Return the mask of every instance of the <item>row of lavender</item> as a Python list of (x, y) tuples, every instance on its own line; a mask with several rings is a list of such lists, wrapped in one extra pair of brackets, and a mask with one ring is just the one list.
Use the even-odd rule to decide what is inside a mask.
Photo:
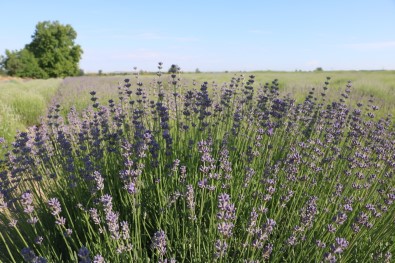
[(0, 184), (0, 260), (7, 262), (64, 262), (267, 262), (300, 262), (306, 260), (313, 262), (390, 262), (395, 249), (394, 243), (395, 219), (394, 155), (395, 151), (392, 118), (376, 119), (374, 112), (379, 109), (372, 101), (362, 102), (354, 109), (347, 105), (351, 95), (351, 83), (346, 83), (344, 92), (337, 101), (325, 101), (330, 78), (326, 80), (320, 91), (312, 90), (300, 105), (289, 97), (280, 97), (277, 79), (262, 86), (254, 82), (254, 76), (236, 77), (221, 86), (209, 87), (208, 82), (184, 88), (179, 75), (162, 76), (160, 64), (158, 75), (149, 87), (138, 80), (127, 79), (118, 87), (119, 97), (102, 106), (95, 91), (91, 92), (92, 107), (81, 113), (71, 109), (66, 119), (61, 116), (61, 105), (54, 106), (43, 124), (18, 135), (6, 159), (1, 161)]

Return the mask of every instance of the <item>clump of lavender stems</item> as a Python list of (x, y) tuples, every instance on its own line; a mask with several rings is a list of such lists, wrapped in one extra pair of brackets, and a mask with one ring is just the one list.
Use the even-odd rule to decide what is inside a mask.
[(255, 76), (234, 75), (228, 83), (193, 82), (191, 87), (179, 72), (168, 75), (162, 72), (163, 63), (159, 63), (157, 75), (149, 82), (137, 73), (114, 87), (117, 97), (102, 99), (105, 90), (87, 85), (91, 79), (65, 79), (63, 88), (73, 85), (89, 86), (86, 94), (92, 105), (85, 109), (75, 108), (63, 114), (62, 106), (55, 103), (41, 124), (19, 134), (1, 164), (0, 181), (0, 262), (139, 262), (142, 258), (158, 262), (301, 262), (307, 259), (316, 262), (389, 262), (395, 250), (394, 240), (395, 188), (394, 180), (395, 132), (392, 117), (378, 118), (376, 113), (380, 108), (371, 97), (367, 102), (353, 96), (351, 82), (347, 82), (337, 98), (327, 96), (330, 89), (330, 78), (325, 79), (322, 87), (314, 87), (302, 101), (297, 102), (289, 96), (281, 96), (280, 80), (259, 84)]

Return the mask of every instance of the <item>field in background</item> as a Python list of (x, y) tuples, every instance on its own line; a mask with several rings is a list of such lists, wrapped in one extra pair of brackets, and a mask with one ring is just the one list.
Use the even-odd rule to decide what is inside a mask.
[[(182, 73), (178, 75), (184, 87), (190, 87), (192, 82), (195, 80), (197, 84), (197, 89), (203, 81), (207, 81), (212, 91), (220, 88), (225, 83), (229, 83), (233, 77), (239, 78), (243, 75), (246, 81), (251, 74), (255, 75), (255, 81), (254, 86), (256, 90), (262, 85), (275, 79), (279, 80), (280, 94), (285, 95), (290, 94), (297, 102), (301, 102), (312, 88), (316, 88), (317, 92), (321, 91), (327, 76), (331, 77), (329, 91), (327, 94), (329, 100), (337, 99), (339, 95), (339, 90), (344, 90), (347, 83), (350, 79), (353, 85), (350, 103), (356, 104), (360, 101), (365, 102), (373, 96), (376, 104), (383, 108), (383, 112), (391, 114), (395, 116), (395, 71), (343, 71), (321, 72), (271, 72), (265, 71), (263, 72), (196, 73)], [(132, 90), (137, 89), (136, 82), (141, 81), (144, 88), (149, 90), (148, 94), (156, 89), (149, 89), (156, 86), (157, 75), (135, 75), (131, 74), (124, 76), (92, 76), (69, 78), (65, 79), (60, 88), (55, 100), (63, 107), (63, 113), (68, 112), (70, 107), (75, 106), (78, 111), (83, 109), (92, 104), (89, 93), (91, 91), (96, 91), (101, 103), (107, 104), (108, 99), (117, 99), (118, 95), (118, 81), (122, 84), (125, 78), (130, 78), (133, 84)], [(166, 83), (171, 81), (169, 74), (164, 74), (160, 77), (166, 88)]]
[(0, 137), (4, 138), (7, 142), (12, 142), (17, 131), (18, 130), (22, 131), (26, 129), (26, 127), (39, 123), (40, 118), (46, 111), (48, 104), (58, 89), (58, 88), (63, 79), (35, 80), (9, 79), (5, 78), (0, 80)]
[[(89, 92), (95, 90), (100, 103), (107, 104), (108, 100), (118, 98), (118, 87), (125, 78), (130, 78), (133, 84), (132, 91), (137, 88), (136, 82), (142, 81), (143, 88), (148, 90), (148, 94), (155, 92), (154, 88), (159, 77), (149, 74), (137, 75), (131, 73), (130, 75), (108, 76), (91, 76), (67, 78), (63, 80), (59, 79), (41, 80), (28, 80), (12, 79), (0, 80), (0, 137), (4, 137), (8, 142), (12, 141), (17, 130), (23, 130), (27, 127), (39, 123), (40, 116), (45, 113), (50, 101), (60, 104), (64, 115), (74, 106), (79, 112), (91, 104)], [(329, 99), (334, 100), (333, 96), (338, 96), (340, 90), (344, 90), (347, 81), (351, 80), (353, 85), (350, 103), (355, 104), (360, 101), (366, 102), (373, 95), (376, 104), (382, 108), (383, 112), (395, 115), (395, 71), (344, 71), (322, 72), (280, 72), (260, 71), (254, 72), (204, 73), (182, 73), (177, 76), (184, 87), (190, 87), (195, 80), (197, 89), (203, 81), (207, 81), (212, 92), (221, 88), (224, 83), (229, 83), (233, 77), (237, 78), (244, 77), (246, 81), (249, 75), (255, 75), (255, 82), (254, 86), (256, 90), (262, 85), (275, 79), (279, 80), (280, 94), (285, 95), (289, 94), (299, 102), (305, 98), (314, 86), (319, 93), (327, 76), (331, 77), (328, 95)], [(165, 85), (171, 80), (169, 74), (162, 74), (161, 79)]]

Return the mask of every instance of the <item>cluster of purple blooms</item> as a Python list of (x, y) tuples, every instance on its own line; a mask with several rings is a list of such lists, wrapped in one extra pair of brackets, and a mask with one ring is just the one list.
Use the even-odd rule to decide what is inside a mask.
[(236, 211), (235, 204), (231, 203), (230, 196), (225, 193), (221, 193), (218, 198), (218, 206), (217, 221), (218, 219), (217, 227), (220, 239), (216, 240), (216, 248), (215, 257), (218, 258), (223, 256), (226, 252), (228, 246), (226, 240), (232, 237), (234, 226), (235, 228), (234, 222), (236, 219)]
[(157, 262), (259, 262), (274, 261), (301, 262), (307, 259), (318, 262), (390, 262), (395, 249), (393, 241), (395, 202), (394, 174), (395, 170), (395, 131), (391, 116), (379, 118), (373, 97), (355, 104), (351, 100), (351, 82), (347, 84), (339, 99), (328, 99), (329, 78), (325, 81), (321, 92), (312, 89), (304, 100), (298, 103), (289, 96), (281, 96), (279, 80), (257, 86), (255, 76), (236, 76), (223, 85), (193, 82), (192, 88), (185, 84), (178, 74), (171, 74), (166, 81), (159, 64), (157, 77), (148, 83), (137, 76), (135, 81), (127, 79), (118, 86), (118, 99), (110, 99), (106, 106), (99, 98), (101, 93), (90, 91), (92, 106), (82, 112), (72, 109), (64, 116), (60, 105), (55, 104), (41, 124), (19, 134), (0, 166), (0, 262), (53, 262), (59, 261), (90, 262), (137, 262), (147, 259)]

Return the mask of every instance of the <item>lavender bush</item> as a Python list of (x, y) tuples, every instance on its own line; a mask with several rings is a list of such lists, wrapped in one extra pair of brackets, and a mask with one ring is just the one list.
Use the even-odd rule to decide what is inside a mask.
[(329, 77), (320, 89), (312, 89), (301, 104), (291, 98), (280, 96), (278, 79), (263, 85), (255, 83), (253, 75), (235, 77), (221, 86), (212, 87), (206, 82), (188, 87), (181, 85), (180, 74), (162, 75), (160, 62), (158, 74), (149, 88), (137, 79), (127, 79), (118, 87), (119, 97), (103, 105), (94, 90), (90, 92), (92, 106), (81, 113), (72, 109), (66, 117), (61, 116), (61, 105), (55, 105), (41, 125), (19, 134), (11, 150), (1, 162), (0, 187), (0, 260), (8, 262), (162, 262), (390, 262), (394, 252), (395, 208), (394, 166), (395, 141), (392, 117), (378, 119), (375, 114), (379, 108), (372, 99), (366, 102), (360, 101), (354, 109), (347, 101), (352, 100), (351, 83), (347, 83), (338, 100), (326, 101)]

